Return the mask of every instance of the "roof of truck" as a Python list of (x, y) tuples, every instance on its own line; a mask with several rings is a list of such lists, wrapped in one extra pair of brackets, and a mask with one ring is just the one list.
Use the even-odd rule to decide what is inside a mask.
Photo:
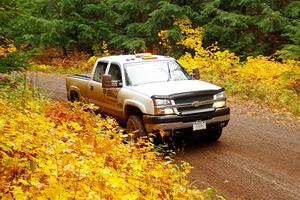
[(153, 55), (149, 53), (143, 53), (139, 54), (135, 54), (123, 55), (119, 55), (103, 57), (99, 58), (98, 61), (100, 61), (117, 62), (121, 64), (134, 62), (159, 60), (168, 60), (172, 59), (173, 60), (174, 58), (167, 56), (157, 55)]

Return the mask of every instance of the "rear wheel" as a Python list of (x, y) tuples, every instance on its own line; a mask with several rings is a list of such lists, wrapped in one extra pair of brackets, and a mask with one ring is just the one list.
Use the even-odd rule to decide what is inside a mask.
[(77, 92), (73, 91), (71, 91), (70, 96), (70, 101), (73, 102), (79, 101), (79, 94), (78, 96)]
[(140, 137), (146, 137), (147, 135), (147, 133), (144, 127), (143, 121), (139, 115), (130, 115), (127, 121), (126, 127), (127, 131), (128, 135), (129, 133), (128, 139), (131, 140), (137, 141)]
[(224, 128), (220, 127), (214, 127), (207, 130), (207, 135), (210, 140), (215, 141), (219, 140), (222, 134), (222, 129)]

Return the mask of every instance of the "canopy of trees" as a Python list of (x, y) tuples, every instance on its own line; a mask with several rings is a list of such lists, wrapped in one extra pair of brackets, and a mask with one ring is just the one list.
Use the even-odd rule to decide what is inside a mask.
[[(217, 41), (221, 49), (229, 49), (242, 57), (250, 55), (276, 55), (282, 58), (300, 59), (300, 1), (284, 0), (190, 0), (108, 0), (0, 0), (0, 19), (1, 23), (0, 32), (1, 37), (13, 39), (16, 44), (34, 48), (53, 46), (62, 48), (67, 55), (69, 49), (83, 50), (91, 53), (104, 41), (108, 42), (110, 49), (127, 53), (138, 51), (153, 50), (164, 52), (164, 48), (159, 45), (158, 31), (163, 30), (168, 30), (168, 38), (175, 43), (181, 38), (180, 30), (173, 23), (173, 18), (185, 15), (189, 17), (195, 27), (200, 26), (204, 28), (205, 35), (204, 40), (204, 46), (208, 46)], [(179, 48), (174, 51), (181, 51)]]

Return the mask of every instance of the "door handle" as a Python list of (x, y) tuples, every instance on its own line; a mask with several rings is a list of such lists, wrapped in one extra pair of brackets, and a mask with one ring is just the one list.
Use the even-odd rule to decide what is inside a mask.
[(90, 90), (93, 90), (94, 88), (94, 86), (90, 86)]

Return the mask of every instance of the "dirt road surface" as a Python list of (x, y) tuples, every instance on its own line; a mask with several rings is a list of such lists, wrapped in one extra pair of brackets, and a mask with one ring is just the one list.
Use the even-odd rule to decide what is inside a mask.
[[(210, 143), (202, 139), (187, 140), (185, 146), (177, 152), (176, 160), (183, 160), (188, 162), (194, 167), (189, 178), (197, 186), (202, 189), (208, 186), (214, 186), (218, 191), (218, 193), (229, 199), (293, 200), (300, 200), (300, 124), (299, 120), (289, 117), (283, 117), (279, 114), (273, 114), (263, 106), (241, 102), (230, 101), (230, 105), (232, 114), (229, 125), (224, 129), (224, 133), (219, 142)], [(28, 76), (31, 83), (35, 86), (42, 88), (45, 94), (50, 97), (62, 101), (66, 101), (65, 76), (36, 73), (29, 73)]]

